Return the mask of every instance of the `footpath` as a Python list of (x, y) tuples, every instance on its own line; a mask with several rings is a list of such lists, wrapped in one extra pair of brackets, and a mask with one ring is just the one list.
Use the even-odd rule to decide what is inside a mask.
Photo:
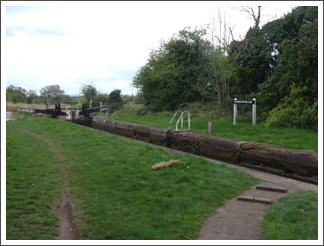
[[(271, 206), (267, 202), (272, 201), (274, 204), (279, 198), (293, 193), (299, 190), (310, 190), (318, 192), (318, 185), (303, 182), (291, 179), (238, 166), (226, 163), (222, 163), (230, 167), (238, 169), (265, 181), (251, 188), (236, 198), (230, 200), (213, 212), (205, 222), (200, 232), (199, 240), (262, 240), (261, 235), (261, 223), (266, 210)], [(273, 191), (269, 191), (256, 189), (257, 186), (282, 188), (287, 189), (287, 193)], [(251, 200), (251, 197), (256, 198), (262, 198), (261, 202), (253, 201), (239, 200), (244, 199)], [(209, 161), (220, 164), (220, 162), (208, 158)]]

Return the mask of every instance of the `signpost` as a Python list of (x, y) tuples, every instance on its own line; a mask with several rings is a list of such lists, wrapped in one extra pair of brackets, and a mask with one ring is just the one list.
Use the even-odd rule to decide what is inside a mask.
[(252, 125), (254, 126), (256, 123), (256, 100), (254, 97), (253, 100), (237, 100), (237, 98), (236, 98), (232, 101), (234, 105), (234, 111), (233, 109), (234, 115), (234, 119), (233, 117), (234, 123), (235, 126), (237, 122), (237, 104), (252, 104)]

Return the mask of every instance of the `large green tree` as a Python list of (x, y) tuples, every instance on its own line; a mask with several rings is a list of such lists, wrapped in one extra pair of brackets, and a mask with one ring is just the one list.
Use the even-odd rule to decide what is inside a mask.
[(21, 87), (13, 86), (15, 85), (11, 85), (6, 88), (6, 100), (9, 101), (16, 103), (25, 102), (28, 94), (27, 90)]
[(205, 56), (206, 46), (208, 42), (203, 39), (206, 34), (206, 29), (195, 29), (187, 28), (174, 35), (169, 41), (161, 40), (159, 49), (152, 50), (149, 56), (148, 61), (145, 65), (140, 68), (133, 80), (132, 85), (139, 90), (144, 99), (145, 104), (149, 105), (150, 109), (155, 111), (166, 110), (175, 110), (182, 104), (200, 99), (201, 97), (196, 87), (197, 81), (197, 75), (202, 76), (199, 72), (203, 65), (202, 61)]
[[(239, 41), (233, 41), (229, 46), (229, 54), (237, 61), (232, 72), (236, 78), (231, 84), (231, 95), (234, 97), (249, 98), (256, 97), (258, 102), (258, 113), (263, 120), (267, 117), (266, 125), (278, 123), (285, 123), (287, 125), (296, 125), (306, 127), (315, 126), (316, 116), (313, 114), (317, 104), (317, 96), (318, 74), (317, 70), (318, 62), (318, 26), (317, 21), (318, 12), (317, 7), (300, 6), (294, 9), (289, 13), (281, 18), (267, 23), (261, 28), (256, 25), (250, 28), (243, 40)], [(278, 114), (278, 110), (269, 113), (277, 107), (283, 105), (288, 108), (289, 104), (295, 110), (288, 110), (289, 117)], [(297, 102), (301, 97), (305, 103), (301, 104)], [(290, 118), (291, 122), (285, 122)], [(313, 120), (306, 120), (307, 117)], [(307, 115), (313, 115), (309, 117)]]
[(112, 112), (116, 111), (123, 107), (123, 101), (121, 97), (121, 90), (117, 89), (115, 89), (109, 94), (107, 102), (110, 106), (111, 113)]
[[(273, 70), (273, 74), (264, 83), (260, 85), (259, 102), (261, 104), (263, 115), (267, 116), (266, 125), (280, 123), (303, 127), (312, 127), (317, 128), (318, 81), (318, 21), (317, 17), (318, 13), (317, 7), (297, 7), (283, 19), (283, 23), (286, 27), (290, 26), (289, 30), (293, 30), (293, 33), (285, 38), (279, 45), (280, 54), (277, 65)], [(283, 108), (283, 104), (287, 114), (283, 115), (283, 110), (278, 110)]]
[(98, 92), (93, 82), (89, 82), (82, 84), (81, 89), (81, 91), (84, 97), (85, 97), (88, 102), (90, 102), (91, 98), (93, 100), (96, 96), (98, 93)]
[(56, 84), (55, 85), (43, 86), (45, 87), (41, 88), (40, 93), (41, 97), (50, 98), (48, 99), (52, 98), (56, 100), (54, 101), (59, 101), (61, 97), (64, 93), (64, 90), (61, 89), (60, 85)]

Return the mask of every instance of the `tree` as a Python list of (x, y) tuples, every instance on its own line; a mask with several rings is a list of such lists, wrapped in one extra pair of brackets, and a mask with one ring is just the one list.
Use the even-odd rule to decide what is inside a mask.
[(232, 30), (235, 28), (230, 26), (228, 19), (224, 12), (221, 8), (218, 8), (218, 17), (215, 21), (215, 16), (211, 18), (210, 24), (208, 28), (211, 42), (206, 50), (208, 50), (208, 54), (203, 62), (203, 67), (204, 69), (202, 75), (198, 77), (200, 82), (197, 84), (203, 100), (212, 101), (217, 105), (218, 113), (227, 115), (229, 110), (229, 100), (230, 102), (229, 94), (231, 75), (231, 68), (233, 65), (234, 61), (228, 54), (227, 48), (229, 43), (233, 40)]
[(255, 24), (254, 23), (254, 28), (258, 28), (260, 23), (261, 13), (261, 6), (257, 6), (257, 9), (256, 9), (252, 6), (241, 6), (242, 11), (248, 14), (253, 19)]
[(264, 82), (268, 77), (272, 75), (274, 67), (276, 66), (280, 53), (278, 46), (284, 39), (294, 32), (288, 30), (290, 29), (285, 29), (282, 19), (283, 18), (266, 23), (261, 29), (260, 23), (263, 16), (261, 13), (265, 8), (258, 6), (257, 8), (249, 7), (241, 7), (241, 11), (247, 13), (254, 21), (254, 26), (250, 27), (243, 40), (234, 40), (229, 46), (229, 54), (236, 60), (236, 64), (232, 72), (236, 78), (236, 81), (232, 83), (231, 88), (232, 95), (235, 97), (254, 97), (259, 90), (258, 86)]
[(27, 93), (27, 103), (32, 103), (32, 99), (37, 97), (37, 94), (35, 90), (29, 90)]
[(90, 100), (95, 98), (98, 93), (98, 92), (93, 82), (88, 82), (84, 84), (81, 87), (81, 91), (84, 96), (85, 96), (86, 100), (90, 102)]
[(40, 91), (40, 93), (41, 97), (50, 98), (54, 98), (56, 102), (60, 101), (61, 96), (64, 94), (64, 90), (61, 89), (60, 85), (56, 84), (54, 85), (44, 86)]
[(144, 66), (142, 66), (133, 79), (132, 85), (139, 90), (144, 99), (144, 104), (149, 106), (151, 110), (155, 111), (168, 110), (175, 110), (182, 104), (195, 101), (201, 97), (196, 87), (198, 71), (202, 69), (202, 60), (205, 56), (205, 46), (206, 42), (203, 38), (206, 34), (206, 30), (202, 28), (198, 29), (185, 28), (172, 36), (169, 41), (161, 40), (160, 45), (157, 50), (151, 50), (148, 61)]
[(117, 111), (118, 110), (123, 107), (123, 101), (121, 97), (121, 90), (117, 89), (114, 89), (109, 95), (107, 103), (111, 106), (110, 107), (111, 112)]
[(277, 123), (275, 117), (279, 118), (284, 115), (279, 113), (278, 109), (286, 108), (285, 112), (289, 112), (288, 117), (285, 116), (282, 120), (285, 124), (304, 127), (310, 127), (317, 128), (317, 113), (316, 109), (318, 104), (318, 14), (318, 7), (297, 7), (282, 20), (284, 28), (288, 30), (285, 38), (279, 45), (280, 54), (277, 65), (273, 70), (273, 74), (263, 83), (259, 86), (260, 90), (258, 97), (260, 98), (259, 103), (262, 108), (263, 114), (266, 118), (266, 124), (268, 125)]
[(11, 85), (6, 88), (6, 99), (7, 101), (11, 101), (15, 103), (24, 102), (25, 102), (27, 95), (27, 90), (21, 87), (17, 87), (13, 85)]
[(107, 105), (108, 104), (108, 100), (109, 94), (107, 93), (101, 93), (100, 90), (93, 100), (92, 105), (94, 107), (100, 106), (100, 103), (101, 101), (103, 105)]

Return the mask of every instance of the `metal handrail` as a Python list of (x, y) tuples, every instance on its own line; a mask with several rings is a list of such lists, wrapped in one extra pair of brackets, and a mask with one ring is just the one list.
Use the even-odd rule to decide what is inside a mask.
[(171, 120), (169, 124), (169, 129), (171, 129), (171, 124), (173, 121), (173, 120), (177, 114), (179, 112), (183, 113), (182, 112), (181, 110), (178, 110), (175, 114)]
[(171, 129), (171, 124), (173, 121), (173, 120), (178, 113), (179, 111), (181, 114), (179, 120), (177, 122), (176, 127), (176, 131), (178, 131), (178, 124), (180, 121), (181, 119), (181, 130), (183, 130), (183, 115), (186, 111), (188, 114), (188, 130), (190, 130), (190, 115), (189, 111), (185, 110), (185, 111), (178, 110), (175, 114), (171, 120), (169, 124), (169, 129)]
[(66, 110), (71, 106), (68, 104), (61, 104), (61, 107), (65, 107), (66, 109), (64, 110)]
[(186, 111), (188, 113), (188, 130), (190, 130), (190, 115), (189, 111), (185, 110), (185, 111), (183, 111), (176, 125), (176, 132), (178, 130), (177, 126), (181, 118), (181, 130), (183, 130), (183, 115)]

